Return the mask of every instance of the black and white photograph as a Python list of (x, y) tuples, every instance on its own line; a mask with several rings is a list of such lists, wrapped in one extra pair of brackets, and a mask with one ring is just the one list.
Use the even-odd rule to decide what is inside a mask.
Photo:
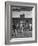
[(5, 38), (5, 43), (8, 44), (13, 44), (26, 43), (30, 43), (37, 42), (37, 34), (36, 36), (37, 32), (37, 18), (36, 20), (37, 16), (36, 17), (37, 13), (36, 15), (37, 11), (37, 4), (33, 3), (29, 3), (17, 2), (7, 2), (5, 3), (5, 7), (6, 15), (5, 13), (6, 17), (6, 23), (5, 27), (6, 25)]
[(32, 14), (31, 16), (32, 12), (33, 7), (26, 7), (28, 6), (23, 7), (19, 6), (21, 7), (16, 6), (18, 7), (11, 7), (12, 14), (11, 25), (11, 38), (21, 38), (32, 37)]

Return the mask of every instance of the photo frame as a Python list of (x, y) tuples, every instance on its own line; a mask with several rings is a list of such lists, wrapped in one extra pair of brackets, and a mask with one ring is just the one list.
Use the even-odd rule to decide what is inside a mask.
[(36, 43), (37, 41), (37, 4), (36, 3), (32, 3), (20, 2), (14, 2), (9, 1), (5, 2), (5, 44), (16, 44), (29, 43)]

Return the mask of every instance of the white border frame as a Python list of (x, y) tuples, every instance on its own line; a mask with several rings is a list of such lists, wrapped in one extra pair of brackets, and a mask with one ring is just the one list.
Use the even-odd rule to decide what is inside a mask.
[[(5, 43), (8, 44), (13, 43), (11, 44), (15, 44), (18, 43), (16, 44), (21, 43), (28, 43), (37, 42), (37, 18), (36, 20), (37, 16), (37, 4), (33, 3), (29, 3), (17, 2), (6, 2), (6, 28), (5, 35), (6, 33), (5, 38)], [(10, 23), (11, 18), (10, 13), (11, 15), (11, 11), (8, 11), (11, 9), (11, 5), (15, 5), (19, 6), (17, 5), (21, 6), (19, 5), (24, 6), (28, 5), (35, 6), (35, 17), (34, 17), (36, 21), (35, 24), (36, 28), (35, 26), (35, 40), (31, 41), (22, 41), (18, 42), (20, 41), (16, 42), (10, 42), (10, 31), (9, 33), (10, 29), (10, 27), (11, 21)], [(10, 8), (10, 9), (9, 10), (9, 8)]]

